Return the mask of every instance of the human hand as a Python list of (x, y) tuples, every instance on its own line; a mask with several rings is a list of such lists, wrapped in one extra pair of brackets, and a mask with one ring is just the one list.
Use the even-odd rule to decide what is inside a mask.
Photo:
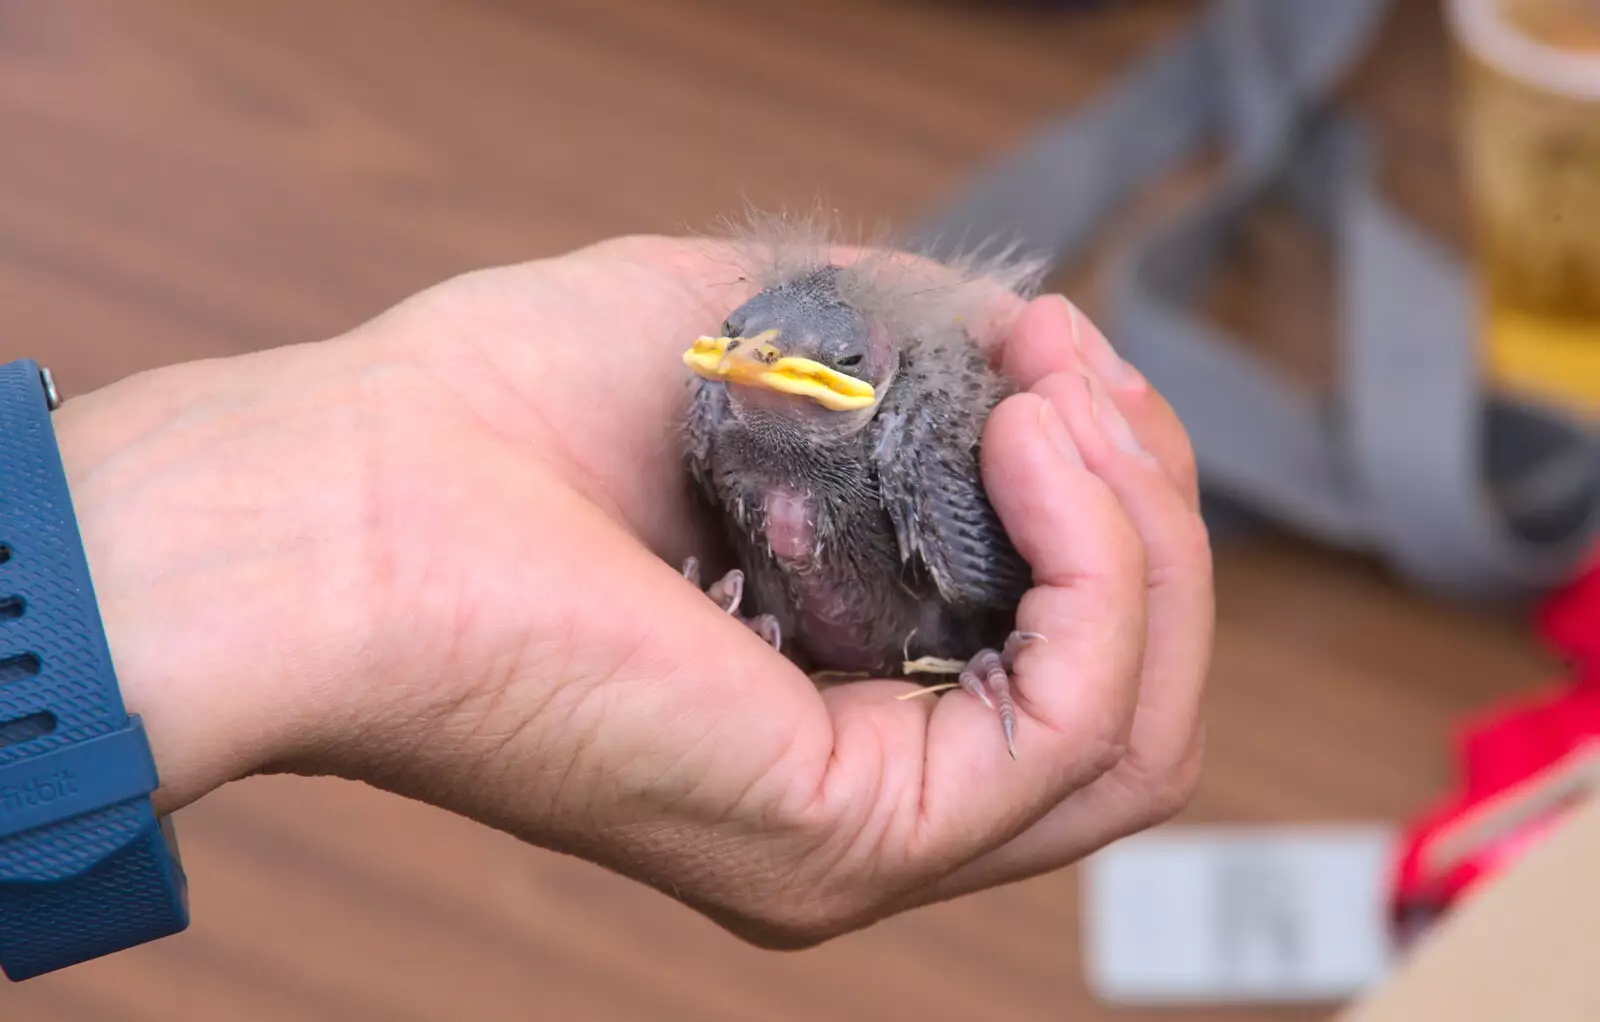
[(1021, 309), (998, 358), (1025, 391), (998, 407), (986, 431), (983, 469), (992, 500), (1038, 581), (1021, 608), (1019, 627), (1048, 635), (1017, 662), (1019, 763), (997, 741), (992, 716), (966, 694), (900, 701), (908, 682), (865, 682), (818, 691), (811, 681), (681, 578), (676, 567), (692, 553), (717, 566), (716, 529), (700, 517), (682, 470), (674, 427), (684, 394), (678, 352), (740, 299), (739, 286), (709, 244), (639, 237), (604, 243), (557, 259), (475, 273), (439, 285), (333, 341), (151, 371), (66, 403), (56, 422), (126, 703), (145, 719), (163, 779), (157, 808), (167, 812), (234, 778), (265, 771), (340, 774), (418, 798), (664, 888), (751, 941), (780, 947), (816, 942), (915, 905), (1052, 869), (1171, 814), (1189, 797), (1201, 759), (1198, 708), (1212, 630), (1210, 562), (1187, 441), (1170, 409), (1137, 375), (1118, 367), (1097, 331), (1058, 296)]

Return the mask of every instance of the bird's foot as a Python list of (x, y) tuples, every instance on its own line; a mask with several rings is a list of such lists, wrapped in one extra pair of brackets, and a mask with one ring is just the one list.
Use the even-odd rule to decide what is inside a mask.
[(904, 661), (903, 670), (908, 673), (958, 674), (958, 681), (929, 687), (902, 697), (908, 698), (928, 692), (937, 692), (959, 687), (974, 695), (987, 707), (997, 711), (1009, 754), (1016, 760), (1015, 736), (1016, 716), (1010, 677), (1017, 654), (1027, 645), (1036, 641), (1045, 641), (1044, 636), (1037, 633), (1012, 631), (1001, 650), (983, 649), (966, 662), (933, 657)]
[(703, 587), (698, 559), (690, 556), (683, 564), (682, 571), (684, 578), (697, 588), (702, 588), (706, 595), (727, 613), (748, 626), (775, 649), (781, 650), (782, 637), (779, 622), (773, 615), (765, 614), (748, 617), (739, 614), (744, 588), (744, 573), (738, 569), (733, 569), (707, 587)]

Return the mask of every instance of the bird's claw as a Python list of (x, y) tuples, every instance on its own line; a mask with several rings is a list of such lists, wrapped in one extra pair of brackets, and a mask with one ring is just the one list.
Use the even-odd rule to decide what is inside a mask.
[(762, 614), (751, 618), (740, 618), (743, 622), (765, 641), (775, 649), (781, 652), (782, 646), (782, 632), (780, 624), (775, 616), (768, 614)]
[[(741, 621), (775, 649), (782, 651), (782, 630), (777, 618), (770, 614), (762, 614), (751, 617), (745, 617), (739, 614), (744, 592), (744, 573), (738, 569), (732, 569), (702, 591), (728, 614)], [(701, 574), (698, 558), (688, 557), (682, 567), (682, 576), (697, 588), (701, 588)]]
[(934, 686), (931, 691), (959, 687), (976, 697), (988, 708), (997, 711), (1009, 753), (1013, 759), (1017, 758), (1015, 743), (1016, 713), (1011, 690), (1011, 674), (1017, 654), (1030, 643), (1047, 641), (1040, 633), (1012, 631), (1001, 650), (983, 649), (966, 662), (935, 657), (924, 657), (903, 662), (904, 673), (929, 673), (960, 676), (957, 683)]
[(1001, 653), (986, 648), (976, 654), (961, 673), (959, 679), (960, 687), (978, 698), (988, 708), (997, 710), (1009, 754), (1016, 760), (1015, 735), (1016, 719), (1009, 674)]

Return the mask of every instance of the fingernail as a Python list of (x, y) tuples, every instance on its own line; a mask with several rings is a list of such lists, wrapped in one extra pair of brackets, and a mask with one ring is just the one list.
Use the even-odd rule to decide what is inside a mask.
[(1046, 438), (1055, 449), (1073, 465), (1080, 468), (1085, 467), (1082, 457), (1063, 420), (1048, 401), (1043, 401), (1039, 413), (1040, 428)]
[(1135, 371), (1117, 355), (1101, 331), (1088, 321), (1081, 311), (1069, 302), (1070, 328), (1075, 347), (1085, 365), (1106, 383), (1117, 386), (1133, 382), (1137, 377)]
[(1128, 454), (1140, 454), (1145, 453), (1130, 425), (1102, 386), (1086, 375), (1084, 379), (1091, 396), (1091, 410), (1102, 433), (1114, 447)]

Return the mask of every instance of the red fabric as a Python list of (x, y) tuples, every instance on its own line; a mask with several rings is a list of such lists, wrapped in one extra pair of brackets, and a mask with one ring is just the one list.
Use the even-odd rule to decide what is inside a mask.
[(1574, 683), (1587, 687), (1600, 687), (1600, 558), (1596, 558), (1587, 570), (1572, 583), (1548, 596), (1537, 609), (1536, 624), (1542, 636), (1571, 660), (1575, 667)]
[(1428, 880), (1421, 871), (1421, 857), (1433, 838), (1448, 825), (1512, 787), (1552, 767), (1592, 739), (1600, 738), (1600, 691), (1579, 687), (1568, 687), (1524, 703), (1507, 705), (1465, 730), (1458, 743), (1457, 764), (1462, 786), (1414, 822), (1405, 835), (1394, 881), (1394, 909), (1398, 913), (1417, 905), (1443, 909), (1475, 884), (1513, 860), (1539, 832), (1554, 822), (1559, 813), (1535, 820), (1483, 849), (1440, 877)]
[(1459, 789), (1417, 819), (1404, 835), (1393, 881), (1391, 905), (1397, 919), (1414, 909), (1441, 911), (1480, 881), (1504, 868), (1561, 816), (1559, 810), (1514, 830), (1439, 878), (1425, 879), (1420, 869), (1422, 852), (1445, 826), (1510, 788), (1554, 766), (1588, 742), (1600, 739), (1600, 565), (1599, 561), (1574, 583), (1550, 595), (1537, 609), (1536, 624), (1541, 635), (1572, 662), (1572, 676), (1539, 696), (1495, 707), (1463, 727), (1456, 742)]

